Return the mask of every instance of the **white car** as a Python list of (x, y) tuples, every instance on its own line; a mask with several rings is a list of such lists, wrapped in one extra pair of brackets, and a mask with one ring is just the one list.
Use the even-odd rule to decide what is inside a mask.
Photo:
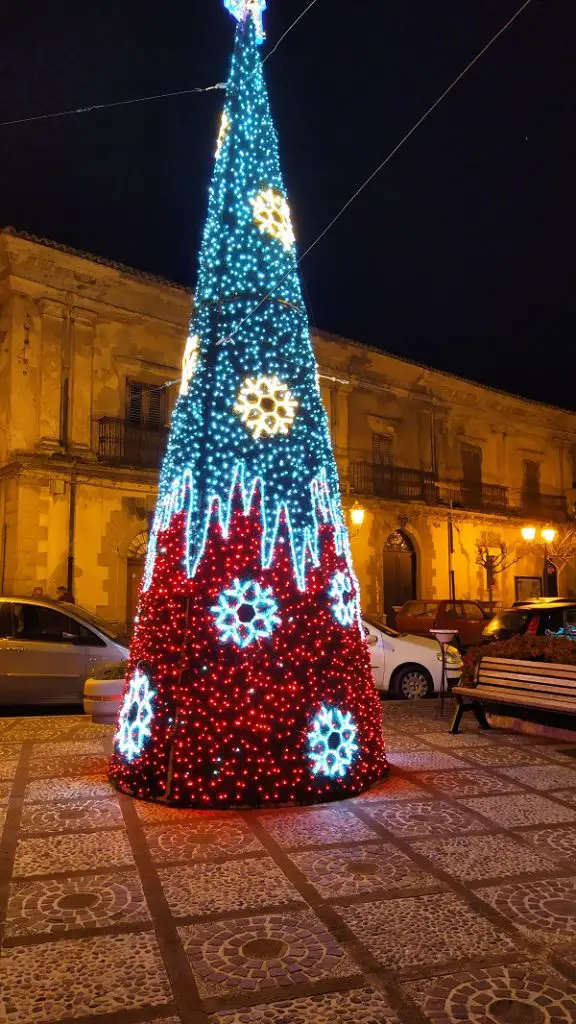
[[(396, 697), (404, 699), (419, 699), (441, 693), (442, 659), (440, 646), (435, 639), (399, 633), (375, 619), (363, 616), (363, 625), (371, 656), (371, 663), (376, 690), (393, 693)], [(463, 664), (460, 652), (454, 646), (447, 646), (445, 654), (447, 684), (456, 684), (460, 678)]]

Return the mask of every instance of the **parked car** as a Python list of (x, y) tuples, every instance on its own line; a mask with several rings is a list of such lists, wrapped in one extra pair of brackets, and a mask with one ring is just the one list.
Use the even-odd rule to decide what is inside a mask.
[(36, 703), (49, 704), (82, 704), (84, 680), (100, 665), (121, 661), (128, 657), (127, 639), (112, 629), (100, 619), (76, 605), (39, 598), (0, 596), (0, 705)]
[(529, 634), (537, 636), (552, 635), (565, 636), (576, 641), (576, 601), (567, 599), (556, 599), (552, 600), (540, 599), (519, 604), (496, 615), (485, 627), (483, 634), (484, 641), (505, 640), (517, 634)]
[(464, 600), (455, 601), (449, 600), (413, 600), (406, 603), (396, 615), (396, 628), (401, 632), (423, 636), (429, 636), (431, 629), (455, 629), (457, 633), (453, 643), (461, 648), (477, 644), (480, 640), (487, 621), (490, 617), (477, 602)]
[[(375, 685), (378, 690), (392, 693), (399, 698), (410, 699), (419, 699), (439, 693), (441, 689), (442, 659), (440, 648), (435, 639), (403, 634), (391, 629), (376, 619), (364, 616), (363, 623), (366, 637), (370, 648), (371, 662)], [(462, 669), (462, 659), (458, 650), (449, 645), (446, 649), (446, 674), (449, 685), (459, 682)]]

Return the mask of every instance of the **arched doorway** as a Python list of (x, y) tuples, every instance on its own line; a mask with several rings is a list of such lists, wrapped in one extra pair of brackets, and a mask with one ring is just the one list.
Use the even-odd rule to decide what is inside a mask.
[(416, 554), (412, 543), (409, 537), (401, 531), (397, 530), (390, 534), (385, 545), (383, 555), (383, 584), (384, 610), (389, 625), (394, 626), (395, 622), (395, 615), (394, 608), (400, 607), (407, 601), (416, 598)]
[(127, 579), (126, 602), (126, 620), (128, 628), (131, 632), (137, 609), (139, 590), (144, 568), (149, 536), (148, 531), (142, 531), (132, 540), (127, 553)]

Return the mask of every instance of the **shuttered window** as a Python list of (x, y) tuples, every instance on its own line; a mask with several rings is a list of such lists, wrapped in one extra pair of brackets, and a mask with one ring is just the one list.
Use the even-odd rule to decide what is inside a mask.
[(393, 439), (392, 434), (373, 433), (372, 448), (373, 463), (377, 465), (392, 466), (393, 462), (393, 454), (392, 445)]
[(161, 429), (165, 424), (166, 408), (166, 390), (159, 386), (136, 381), (127, 381), (126, 414), (126, 420), (130, 425)]

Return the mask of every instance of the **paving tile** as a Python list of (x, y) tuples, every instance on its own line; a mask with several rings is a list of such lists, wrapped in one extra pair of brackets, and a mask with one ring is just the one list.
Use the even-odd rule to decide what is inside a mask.
[(429, 752), (430, 748), (424, 739), (420, 737), (416, 738), (407, 733), (394, 733), (390, 734), (386, 733), (386, 749), (387, 755), (394, 753), (425, 752)]
[(469, 769), (461, 771), (444, 771), (417, 773), (417, 780), (434, 787), (442, 792), (454, 797), (467, 795), (512, 792), (521, 788), (518, 782), (512, 779), (500, 778), (493, 773), (479, 769)]
[(292, 1000), (283, 1000), (266, 1005), (221, 1013), (211, 1016), (208, 1024), (336, 1024), (402, 1024), (382, 993), (368, 987), (349, 991), (318, 995)]
[(550, 859), (545, 857), (537, 850), (524, 845), (512, 837), (504, 835), (486, 835), (488, 836), (460, 837), (417, 841), (411, 844), (414, 850), (429, 859), (434, 866), (444, 871), (461, 881), (472, 881), (486, 878), (497, 879), (529, 872), (554, 872), (554, 867)]
[(576, 825), (564, 825), (559, 827), (522, 831), (522, 838), (528, 840), (543, 852), (547, 853), (555, 858), (563, 859), (574, 865), (576, 858)]
[(400, 801), (385, 803), (374, 803), (365, 809), (372, 818), (396, 835), (403, 837), (423, 835), (451, 835), (460, 833), (483, 832), (483, 825), (465, 812), (445, 802), (431, 798), (420, 800)]
[(303, 901), (298, 892), (271, 859), (266, 857), (232, 861), (225, 863), (199, 863), (173, 868), (160, 869), (159, 874), (165, 895), (173, 915), (178, 917), (208, 915), (225, 911), (232, 912)]
[(194, 824), (214, 821), (241, 822), (241, 818), (235, 811), (215, 812), (194, 810), (139, 800), (134, 800), (133, 804), (140, 819), (146, 823), (162, 823), (162, 822), (183, 824), (188, 823)]
[(423, 793), (421, 788), (413, 781), (392, 773), (385, 779), (374, 784), (370, 789), (346, 802), (346, 806), (352, 806), (366, 801), (370, 802), (374, 800), (393, 800), (410, 798), (415, 797), (422, 797)]
[(465, 769), (467, 765), (455, 757), (442, 751), (426, 750), (425, 751), (404, 753), (400, 752), (392, 752), (389, 758), (390, 764), (408, 771), (421, 771), (439, 769)]
[(111, 874), (86, 875), (67, 879), (49, 879), (30, 882), (17, 882), (11, 887), (6, 924), (6, 934), (11, 937), (37, 933), (62, 933), (72, 929), (103, 927), (120, 924), (125, 925), (149, 920), (150, 916), (138, 874), (134, 871)]
[(1, 837), (4, 826), (6, 820), (7, 812), (7, 808), (3, 806), (0, 806), (0, 837)]
[(4, 805), (8, 802), (12, 788), (12, 780), (0, 780), (0, 805)]
[(430, 1024), (460, 1024), (464, 1021), (476, 1024), (572, 1024), (576, 1019), (576, 999), (573, 985), (555, 972), (545, 963), (534, 962), (472, 971), (404, 983), (401, 987), (418, 1005)]
[(534, 825), (576, 820), (576, 809), (565, 807), (537, 794), (525, 793), (518, 793), (510, 796), (492, 796), (480, 798), (467, 798), (459, 802), (467, 807), (491, 819), (500, 826), (509, 827), (516, 827), (526, 825)]
[(524, 785), (540, 790), (545, 790), (564, 787), (572, 787), (576, 790), (576, 763), (573, 769), (560, 765), (548, 765), (544, 764), (536, 766), (525, 766), (503, 767), (498, 769), (499, 773)]
[(155, 938), (147, 933), (73, 939), (5, 949), (0, 962), (0, 1020), (5, 1024), (41, 1024), (45, 1022), (106, 1013), (111, 1014), (130, 1009), (161, 1006), (171, 1001), (172, 997)]
[(529, 750), (524, 747), (517, 748), (511, 745), (499, 744), (487, 744), (473, 748), (469, 747), (460, 751), (460, 756), (471, 762), (484, 766), (489, 766), (523, 764), (541, 765), (542, 761)]
[(574, 941), (576, 937), (576, 876), (565, 879), (550, 879), (543, 881), (525, 882), (514, 885), (500, 886), (477, 890), (477, 895), (487, 902), (516, 925), (522, 933), (532, 938), (537, 937), (546, 942), (557, 944)]
[(225, 819), (207, 819), (196, 823), (156, 825), (144, 826), (146, 837), (151, 854), (156, 862), (163, 863), (191, 860), (209, 860), (219, 857), (239, 855), (251, 852), (262, 852), (262, 847), (241, 820), (230, 823)]
[(104, 756), (103, 744), (95, 740), (88, 741), (84, 740), (76, 741), (42, 742), (34, 743), (31, 756), (31, 768), (40, 762), (66, 757), (76, 759), (82, 757), (95, 755)]
[(9, 735), (10, 741), (21, 740), (33, 740), (44, 741), (68, 738), (77, 726), (77, 721), (68, 715), (60, 717), (26, 718), (20, 718), (11, 730)]
[(0, 751), (0, 779), (5, 780), (10, 780), (15, 777), (19, 761), (19, 756), (9, 756)]
[(442, 885), (431, 875), (423, 870), (406, 855), (391, 845), (382, 843), (291, 853), (291, 859), (322, 896), (335, 899), (339, 897), (372, 892), (376, 890), (438, 888)]
[(117, 827), (123, 827), (123, 818), (117, 799), (103, 799), (97, 800), (84, 799), (49, 803), (24, 805), (21, 823), (21, 833), (42, 833), (71, 832), (81, 830), (88, 830), (92, 831)]
[(70, 755), (56, 756), (47, 755), (42, 758), (32, 762), (29, 771), (29, 776), (34, 779), (39, 778), (62, 777), (75, 778), (85, 776), (95, 775), (106, 778), (108, 759), (104, 753), (97, 754), (75, 757)]
[(463, 749), (480, 746), (485, 747), (490, 741), (483, 733), (464, 733), (452, 734), (448, 732), (435, 732), (428, 735), (428, 741), (436, 747), (440, 747), (447, 750), (451, 749), (457, 752)]
[(549, 795), (553, 797), (571, 805), (576, 805), (576, 790), (567, 790), (563, 791), (558, 791), (550, 792)]
[(469, 907), (467, 903), (452, 893), (401, 898), (376, 902), (367, 902), (347, 907), (339, 907), (338, 912), (355, 934), (386, 969), (402, 971), (418, 967), (427, 968), (431, 965), (450, 965), (456, 960), (475, 960), (500, 954), (514, 953), (516, 947), (509, 937)]
[(31, 782), (26, 786), (25, 801), (30, 802), (65, 801), (69, 800), (76, 801), (87, 799), (109, 798), (115, 795), (115, 790), (108, 781), (106, 775), (90, 775), (85, 777), (65, 778), (44, 778)]
[(323, 809), (271, 812), (258, 815), (259, 821), (276, 841), (285, 848), (292, 848), (372, 840), (376, 838), (375, 833), (345, 809), (327, 807)]
[(133, 864), (133, 857), (128, 840), (124, 832), (118, 830), (109, 832), (75, 833), (64, 835), (51, 835), (21, 840), (17, 847), (13, 876), (46, 875), (74, 871), (85, 871), (105, 869), (111, 866)]
[(197, 924), (178, 928), (202, 997), (228, 994), (235, 992), (266, 990), (269, 994), (273, 989), (355, 975), (360, 971), (317, 917), (309, 910), (255, 916), (247, 918)]

